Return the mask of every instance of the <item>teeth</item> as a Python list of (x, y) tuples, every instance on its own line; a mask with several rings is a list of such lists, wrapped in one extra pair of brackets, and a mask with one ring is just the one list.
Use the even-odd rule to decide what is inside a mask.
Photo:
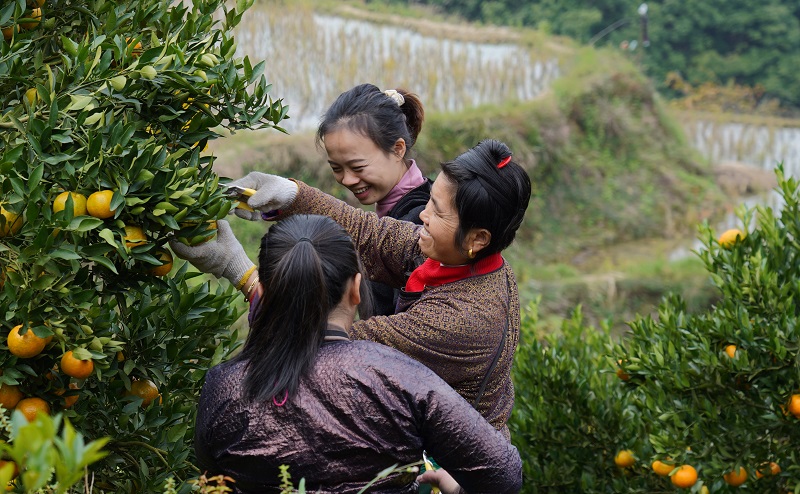
[(369, 188), (370, 187), (365, 187), (361, 189), (354, 189), (353, 192), (355, 194), (359, 194), (364, 192), (368, 190)]
[(428, 231), (423, 227), (420, 231), (420, 235), (428, 237), (429, 236), (430, 236)]

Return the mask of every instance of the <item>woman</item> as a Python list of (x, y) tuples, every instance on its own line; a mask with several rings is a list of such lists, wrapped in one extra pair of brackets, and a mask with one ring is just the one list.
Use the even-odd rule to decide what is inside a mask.
[[(521, 460), (515, 448), (451, 388), (427, 368), (397, 351), (370, 341), (353, 341), (347, 336), (361, 298), (359, 258), (348, 234), (329, 217), (298, 215), (274, 224), (262, 240), (259, 258), (259, 279), (264, 290), (242, 352), (234, 359), (209, 370), (201, 394), (195, 434), (195, 446), (199, 467), (212, 475), (223, 474), (234, 478), (237, 493), (278, 491), (280, 465), (288, 465), (293, 479), (305, 478), (308, 492), (358, 492), (387, 467), (415, 463), (426, 449), (468, 493), (518, 492), (521, 484)], [(393, 475), (371, 486), (370, 492), (403, 493), (416, 491), (415, 475)], [(461, 492), (459, 487), (446, 484), (444, 471), (435, 478), (451, 493)], [(222, 242), (228, 242), (229, 228), (221, 229)], [(469, 441), (459, 439), (469, 433)]]

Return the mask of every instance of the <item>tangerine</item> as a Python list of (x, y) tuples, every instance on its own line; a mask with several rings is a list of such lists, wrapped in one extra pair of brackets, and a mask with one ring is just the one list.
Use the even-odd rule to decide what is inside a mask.
[(88, 214), (96, 218), (105, 219), (113, 217), (116, 211), (110, 208), (111, 201), (113, 197), (114, 193), (112, 190), (102, 190), (90, 194), (87, 200), (87, 208)]
[(14, 235), (19, 232), (23, 224), (23, 220), (22, 216), (7, 210), (0, 206), (0, 214), (4, 219), (0, 228), (0, 238), (12, 235)]
[(92, 359), (84, 360), (74, 357), (73, 352), (70, 350), (63, 355), (61, 359), (61, 370), (67, 375), (79, 379), (84, 379), (90, 376), (94, 369), (94, 364)]
[(735, 358), (735, 356), (737, 349), (736, 345), (734, 345), (730, 344), (725, 347), (725, 351), (727, 355), (731, 358)]
[(768, 463), (762, 463), (756, 471), (756, 477), (760, 479), (764, 476), (773, 476), (778, 475), (781, 471), (780, 466), (775, 462), (770, 462)]
[(25, 16), (31, 21), (21, 23), (22, 28), (28, 30), (32, 30), (36, 28), (39, 24), (42, 16), (42, 12), (40, 8), (36, 8), (31, 11), (30, 15)]
[(748, 476), (747, 471), (743, 467), (739, 467), (738, 471), (732, 471), (724, 475), (723, 478), (725, 482), (734, 487), (737, 487), (741, 485), (747, 480)]
[(621, 450), (615, 455), (614, 461), (617, 466), (621, 468), (627, 468), (632, 466), (635, 464), (636, 460), (631, 450)]
[(0, 405), (7, 410), (13, 409), (24, 396), (16, 385), (4, 384), (0, 384)]
[(688, 488), (694, 485), (697, 481), (698, 476), (695, 468), (690, 465), (682, 465), (671, 475), (671, 481), (674, 486), (681, 488)]
[(162, 264), (151, 269), (149, 273), (156, 276), (166, 276), (171, 270), (173, 266), (173, 257), (170, 252), (166, 250), (161, 249), (156, 252), (157, 258), (162, 261)]
[(157, 387), (151, 380), (145, 379), (139, 379), (132, 382), (130, 391), (127, 394), (139, 397), (143, 400), (141, 406), (147, 408), (157, 397), (159, 400), (159, 404), (163, 403)]
[(744, 233), (741, 230), (733, 228), (726, 231), (721, 234), (718, 241), (720, 245), (724, 248), (729, 249), (739, 241), (743, 240), (745, 237)]
[(34, 420), (39, 412), (49, 415), (50, 413), (50, 405), (44, 400), (37, 397), (23, 398), (16, 406), (16, 410), (19, 410), (26, 418), (29, 422)]
[[(76, 394), (74, 395), (67, 396), (63, 398), (64, 404), (64, 408), (66, 409), (70, 408), (78, 401), (79, 395)], [(79, 389), (77, 383), (69, 383), (69, 390), (75, 390)], [(55, 391), (55, 395), (61, 396), (65, 394), (65, 389), (61, 388)]]
[(800, 418), (800, 394), (793, 394), (790, 400), (788, 407), (788, 411), (793, 415), (798, 418)]
[(668, 464), (663, 462), (659, 460), (655, 460), (651, 465), (653, 470), (657, 475), (662, 476), (667, 476), (671, 473), (674, 468), (674, 465)]
[(79, 193), (66, 191), (68, 192), (63, 192), (57, 196), (53, 203), (53, 212), (57, 213), (65, 209), (68, 196), (71, 196), (73, 201), (73, 216), (79, 216), (87, 214), (86, 204), (87, 200), (85, 196)]
[(20, 334), (21, 324), (14, 327), (9, 334), (7, 338), (7, 344), (11, 353), (16, 356), (22, 358), (31, 358), (41, 353), (44, 349), (47, 343), (46, 339), (36, 335), (30, 327), (23, 336)]
[(135, 246), (142, 245), (146, 241), (146, 237), (142, 228), (138, 226), (134, 225), (127, 225), (123, 228), (125, 229), (125, 234), (123, 238), (125, 240), (127, 248), (137, 247)]

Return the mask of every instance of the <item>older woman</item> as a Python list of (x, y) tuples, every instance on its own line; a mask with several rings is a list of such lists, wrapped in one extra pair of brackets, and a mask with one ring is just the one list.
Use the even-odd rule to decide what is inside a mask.
[[(449, 162), (443, 163), (426, 208), (420, 215), (423, 226), (376, 215), (351, 206), (301, 182), (255, 172), (232, 184), (257, 190), (247, 201), (250, 206), (263, 212), (266, 219), (277, 219), (300, 213), (325, 215), (334, 219), (346, 229), (353, 239), (372, 280), (403, 288), (397, 315), (378, 316), (356, 321), (349, 330), (351, 338), (372, 340), (397, 349), (424, 364), (446, 381), (496, 428), (508, 437), (507, 421), (513, 405), (514, 393), (510, 372), (519, 333), (520, 315), (519, 299), (514, 274), (500, 254), (512, 242), (521, 223), (530, 198), (531, 182), (525, 170), (513, 161), (509, 148), (499, 141), (486, 140)], [(203, 266), (236, 264), (242, 266), (246, 263), (228, 259), (221, 253), (218, 261), (208, 263), (190, 249), (182, 249), (177, 253), (205, 270)], [(240, 269), (228, 278), (251, 294), (246, 270)]]

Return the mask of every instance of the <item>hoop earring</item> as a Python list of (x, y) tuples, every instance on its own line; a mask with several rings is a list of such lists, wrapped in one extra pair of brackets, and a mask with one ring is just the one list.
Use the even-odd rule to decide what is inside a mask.
[(474, 256), (473, 250), (471, 247), (468, 252), (468, 256), (470, 259), (474, 259), (475, 255)]

